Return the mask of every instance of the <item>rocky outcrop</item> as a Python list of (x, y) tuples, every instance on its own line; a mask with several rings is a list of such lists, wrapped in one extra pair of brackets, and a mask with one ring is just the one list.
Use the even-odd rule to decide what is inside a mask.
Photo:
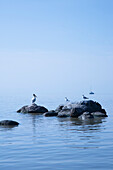
[(5, 126), (15, 126), (19, 125), (19, 123), (15, 121), (9, 120), (2, 120), (1, 122), (0, 120), (0, 125)]
[(73, 117), (78, 117), (84, 113), (84, 112), (88, 112), (93, 115), (96, 113), (94, 112), (103, 113), (102, 115), (105, 117), (107, 117), (106, 111), (105, 111), (99, 103), (91, 100), (87, 100), (89, 101), (84, 101), (77, 103), (74, 105), (73, 105), (71, 110), (70, 111), (70, 116)]
[(83, 101), (76, 103), (68, 103), (65, 105), (60, 105), (55, 109), (56, 110), (51, 112), (45, 113), (45, 116), (53, 116), (51, 115), (55, 116), (55, 115), (59, 117), (72, 117), (77, 118), (88, 119), (98, 117), (107, 117), (107, 115), (105, 109), (103, 109), (101, 105), (97, 102), (92, 100), (85, 100), (87, 101)]
[(33, 103), (32, 105), (23, 106), (23, 107), (16, 111), (19, 113), (21, 112), (22, 113), (43, 113), (48, 112), (48, 108), (47, 110), (46, 108), (42, 106), (38, 106), (38, 105)]

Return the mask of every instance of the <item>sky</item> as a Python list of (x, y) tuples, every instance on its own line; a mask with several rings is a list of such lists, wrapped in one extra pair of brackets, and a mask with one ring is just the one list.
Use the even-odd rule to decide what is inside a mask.
[(19, 93), (28, 92), (29, 94), (34, 93), (48, 96), (52, 95), (57, 96), (66, 96), (73, 97), (77, 94), (87, 94), (91, 89), (97, 93), (109, 93), (112, 91), (113, 83), (113, 26), (113, 0), (15, 0), (0, 0), (0, 80), (1, 78), (0, 89), (1, 93), (8, 91), (15, 91), (19, 90)]

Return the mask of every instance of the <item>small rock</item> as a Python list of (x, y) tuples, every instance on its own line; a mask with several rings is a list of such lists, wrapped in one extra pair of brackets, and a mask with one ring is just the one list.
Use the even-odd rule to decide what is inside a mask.
[(48, 117), (57, 116), (58, 114), (59, 113), (53, 110), (51, 110), (49, 111), (45, 113), (44, 112), (44, 116)]
[(64, 105), (59, 105), (56, 109), (56, 110), (54, 111), (59, 112), (63, 109)]
[(19, 125), (19, 123), (15, 121), (9, 120), (2, 120), (1, 122), (0, 120), (0, 125), (1, 125), (4, 126), (2, 125), (7, 126), (15, 126)]
[(83, 120), (95, 118), (94, 117), (92, 114), (88, 112), (84, 112), (81, 116), (78, 117), (81, 118)]
[(65, 110), (61, 110), (58, 114), (58, 117), (69, 117), (70, 115), (70, 110), (68, 109), (63, 109)]
[(108, 117), (105, 113), (99, 112), (92, 112), (91, 115), (93, 115), (95, 117)]

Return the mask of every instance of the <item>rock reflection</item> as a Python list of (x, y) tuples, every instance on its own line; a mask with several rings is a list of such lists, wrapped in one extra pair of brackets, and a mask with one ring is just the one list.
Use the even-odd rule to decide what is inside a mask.
[(91, 119), (83, 120), (76, 118), (61, 118), (57, 120), (60, 122), (60, 126), (65, 126), (69, 125), (68, 126), (71, 131), (75, 130), (73, 131), (77, 130), (75, 131), (89, 132), (89, 131), (91, 132), (100, 131), (104, 128), (105, 128), (103, 124), (101, 123), (106, 122), (106, 119), (108, 118), (101, 118)]
[[(72, 143), (71, 148), (80, 149), (94, 149), (99, 148), (101, 147), (102, 135), (100, 135), (100, 132), (103, 132), (106, 128), (104, 122), (106, 122), (107, 118), (101, 118), (86, 120), (85, 121), (80, 119), (74, 118), (61, 118), (59, 119), (58, 119), (60, 127), (63, 132), (62, 134), (66, 140), (65, 141), (67, 144), (68, 146), (68, 143)], [(65, 134), (64, 132), (65, 130)]]
[(14, 129), (16, 127), (18, 126), (10, 126), (6, 125), (8, 126), (2, 126), (1, 124), (0, 129), (0, 131), (10, 131)]

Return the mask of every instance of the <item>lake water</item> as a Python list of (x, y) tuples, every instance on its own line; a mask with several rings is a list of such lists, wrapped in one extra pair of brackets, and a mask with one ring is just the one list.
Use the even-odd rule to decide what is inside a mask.
[[(46, 170), (61, 169), (74, 169), (85, 169), (89, 170), (94, 169), (106, 169), (108, 170), (113, 169), (113, 96), (108, 94), (102, 95), (94, 95), (94, 100), (98, 101), (107, 111), (108, 117), (106, 118), (88, 122), (86, 121), (79, 121), (75, 119), (66, 118), (48, 117), (44, 117), (43, 115), (29, 114), (15, 113), (21, 106), (28, 104), (28, 96), (16, 95), (11, 95), (0, 95), (0, 120), (8, 119), (17, 121), (21, 124), (17, 127), (12, 128), (4, 127), (0, 127), (0, 170), (5, 170), (9, 169), (14, 170), (20, 170), (25, 169), (29, 170), (42, 169)], [(62, 99), (56, 99), (54, 100), (41, 98), (40, 104), (50, 109), (56, 108), (61, 103)]]

